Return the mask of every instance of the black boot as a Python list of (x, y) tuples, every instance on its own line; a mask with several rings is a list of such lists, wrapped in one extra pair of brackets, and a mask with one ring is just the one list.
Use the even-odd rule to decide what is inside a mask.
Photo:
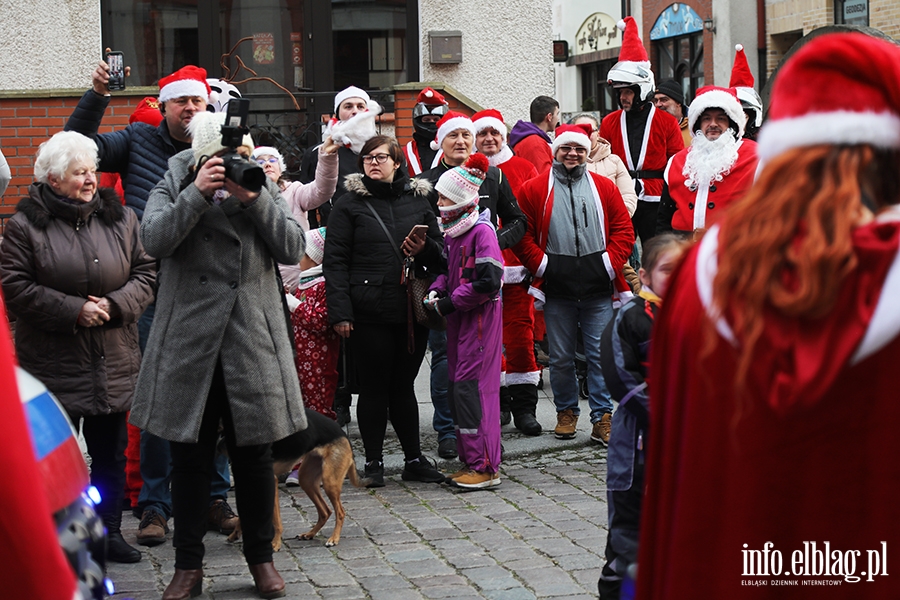
[(513, 415), (515, 427), (523, 433), (530, 436), (536, 436), (541, 434), (542, 428), (536, 417), (536, 410), (538, 398), (537, 390), (537, 386), (533, 384), (518, 384), (509, 386), (511, 401), (511, 410)]
[(501, 427), (508, 425), (511, 421), (511, 396), (509, 387), (505, 386), (501, 386), (500, 391), (500, 423)]
[(336, 392), (333, 404), (333, 408), (336, 414), (337, 422), (339, 426), (343, 427), (351, 422), (351, 415), (350, 408), (352, 400), (352, 396), (348, 388), (343, 389), (338, 389)]
[(141, 552), (127, 543), (121, 535), (121, 512), (117, 510), (110, 513), (102, 514), (102, 519), (107, 529), (107, 561), (119, 563), (135, 563), (140, 561), (142, 557)]

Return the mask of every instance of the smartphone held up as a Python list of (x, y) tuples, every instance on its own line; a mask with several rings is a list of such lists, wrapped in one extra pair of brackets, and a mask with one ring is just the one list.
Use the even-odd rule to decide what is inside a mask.
[(124, 56), (122, 52), (116, 51), (108, 51), (105, 56), (105, 60), (109, 68), (109, 80), (108, 87), (110, 91), (120, 91), (126, 89), (125, 78), (125, 71)]

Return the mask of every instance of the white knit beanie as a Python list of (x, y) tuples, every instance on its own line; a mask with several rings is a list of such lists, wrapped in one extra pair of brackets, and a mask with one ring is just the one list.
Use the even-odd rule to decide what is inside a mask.
[[(225, 122), (226, 113), (215, 113), (204, 111), (194, 115), (187, 128), (192, 137), (192, 147), (196, 166), (202, 157), (210, 157), (227, 148), (222, 143), (222, 134), (221, 129)], [(242, 140), (241, 147), (246, 147), (248, 155), (252, 153), (254, 144), (250, 135), (246, 133)]]

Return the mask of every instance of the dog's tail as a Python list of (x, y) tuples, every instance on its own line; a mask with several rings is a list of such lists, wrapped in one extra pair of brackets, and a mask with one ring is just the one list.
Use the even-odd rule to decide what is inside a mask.
[[(372, 478), (359, 478), (351, 447), (351, 460), (347, 470), (346, 477), (348, 477), (353, 486), (359, 488), (365, 488), (372, 482)], [(349, 439), (347, 444), (349, 447)]]

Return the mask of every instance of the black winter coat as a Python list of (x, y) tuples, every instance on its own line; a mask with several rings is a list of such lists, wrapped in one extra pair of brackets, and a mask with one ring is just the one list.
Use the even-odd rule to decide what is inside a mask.
[[(404, 239), (415, 225), (423, 224), (428, 226), (426, 246), (415, 258), (416, 265), (435, 273), (444, 272), (446, 265), (442, 256), (443, 240), (434, 214), (426, 198), (432, 187), (427, 181), (416, 179), (410, 180), (399, 171), (393, 184), (376, 181), (356, 173), (345, 178), (344, 187), (349, 191), (335, 203), (329, 218), (323, 264), (329, 321), (334, 324), (344, 321), (386, 324), (406, 323), (408, 311), (406, 286), (401, 283), (402, 264), (397, 254)], [(366, 205), (365, 199), (375, 208), (391, 235), (391, 241)]]
[[(153, 298), (155, 263), (144, 251), (140, 242), (138, 221), (134, 213), (122, 206), (113, 189), (102, 189), (89, 204), (69, 204), (57, 198), (46, 184), (34, 184), (29, 188), (30, 195), (19, 202), (16, 213), (7, 224), (0, 252), (0, 277), (9, 312), (17, 318), (15, 340), (20, 365), (44, 383), (73, 417), (108, 414), (130, 410), (141, 359), (136, 322)], [(101, 326), (83, 328), (76, 323), (88, 295), (108, 298), (116, 309), (113, 319)]]

